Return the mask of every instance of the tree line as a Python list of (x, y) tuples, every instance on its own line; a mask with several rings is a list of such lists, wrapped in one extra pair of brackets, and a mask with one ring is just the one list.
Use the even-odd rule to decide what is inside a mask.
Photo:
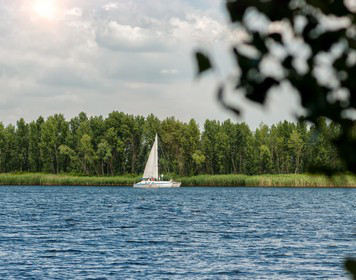
[(262, 124), (253, 132), (246, 123), (235, 123), (230, 120), (222, 122), (214, 120), (206, 120), (202, 129), (193, 118), (187, 124), (172, 117), (161, 120), (152, 114), (146, 117), (130, 115), (114, 111), (106, 117), (98, 116), (89, 117), (83, 112), (68, 121), (60, 114), (49, 116), (46, 120), (42, 117), (27, 124), (22, 118), (14, 125), (10, 124), (5, 126), (0, 122), (0, 172), (28, 172), (63, 173), (90, 175), (105, 175), (142, 174), (156, 132), (159, 136), (160, 145), (160, 169), (162, 173), (172, 173), (180, 175), (215, 174), (223, 174), (238, 173), (242, 174), (289, 173), (304, 173), (312, 166), (326, 166), (338, 171), (344, 171), (344, 166), (331, 142), (340, 132), (339, 126), (321, 119), (317, 126), (304, 123), (283, 122), (270, 126)]

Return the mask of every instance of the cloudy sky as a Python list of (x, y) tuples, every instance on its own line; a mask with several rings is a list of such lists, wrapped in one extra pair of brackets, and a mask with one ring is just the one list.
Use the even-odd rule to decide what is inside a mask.
[[(28, 122), (41, 115), (45, 117), (55, 113), (63, 113), (68, 119), (83, 111), (90, 115), (106, 115), (115, 110), (137, 115), (145, 115), (153, 113), (162, 119), (171, 115), (185, 122), (194, 117), (201, 125), (206, 118), (222, 120), (230, 118), (236, 121), (245, 121), (254, 128), (262, 122), (272, 124), (284, 119), (292, 120), (296, 109), (296, 97), (287, 89), (282, 92), (273, 94), (268, 109), (251, 104), (235, 94), (229, 93), (229, 99), (243, 107), (243, 118), (236, 118), (217, 103), (215, 97), (215, 86), (232, 70), (228, 47), (235, 39), (223, 8), (223, 0), (94, 0), (0, 0), (0, 103), (1, 121), (6, 124), (15, 122), (22, 117)], [(196, 48), (207, 48), (212, 54), (219, 71), (197, 80), (194, 75), (196, 71), (192, 53)]]

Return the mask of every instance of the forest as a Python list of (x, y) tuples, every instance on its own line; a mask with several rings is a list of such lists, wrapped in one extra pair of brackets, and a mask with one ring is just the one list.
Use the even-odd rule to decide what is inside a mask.
[(262, 124), (255, 130), (251, 130), (245, 122), (239, 123), (228, 120), (222, 122), (214, 120), (206, 120), (202, 128), (193, 118), (187, 124), (172, 117), (161, 120), (152, 114), (146, 117), (136, 116), (114, 111), (105, 118), (101, 116), (88, 117), (83, 111), (77, 116), (67, 121), (61, 113), (50, 116), (45, 120), (42, 116), (28, 124), (22, 118), (14, 124), (5, 126), (0, 122), (0, 173), (25, 172), (34, 172), (60, 174), (64, 173), (69, 174), (103, 176), (112, 176), (143, 173), (144, 166), (156, 133), (159, 134), (160, 172), (187, 176), (203, 174), (245, 174), (249, 175), (266, 174), (286, 174), (307, 172), (314, 166), (324, 166), (340, 172), (344, 172), (344, 166), (331, 142), (340, 132), (338, 125), (321, 118), (317, 126), (304, 123), (283, 122), (270, 126)]

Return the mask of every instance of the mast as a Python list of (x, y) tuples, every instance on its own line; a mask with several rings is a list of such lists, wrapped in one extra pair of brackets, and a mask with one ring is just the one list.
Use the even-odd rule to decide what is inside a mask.
[(157, 177), (156, 175), (157, 181), (159, 178), (158, 161), (158, 136), (156, 132), (155, 139), (155, 145), (156, 143), (155, 147), (156, 151), (154, 152), (156, 153), (155, 157), (156, 163), (155, 161), (156, 168)]

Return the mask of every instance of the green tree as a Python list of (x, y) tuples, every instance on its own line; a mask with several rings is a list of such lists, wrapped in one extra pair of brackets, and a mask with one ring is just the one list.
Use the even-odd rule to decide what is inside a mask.
[(29, 143), (28, 126), (22, 117), (18, 122), (17, 120), (17, 126), (15, 134), (16, 135), (15, 139), (16, 143), (16, 151), (19, 168), (20, 171), (29, 171)]
[(270, 132), (270, 143), (272, 160), (273, 166), (272, 168), (273, 172), (278, 174), (283, 173), (282, 170), (282, 156), (284, 148), (283, 147), (283, 138), (280, 134), (279, 127), (278, 125), (272, 125)]
[[(201, 168), (202, 164), (205, 160), (205, 156), (202, 162), (200, 139), (201, 133), (200, 134), (199, 126), (195, 120), (191, 119), (188, 124), (184, 124), (183, 130), (182, 141), (182, 147), (184, 159), (184, 175), (190, 175), (194, 174), (197, 170)], [(193, 155), (195, 154), (197, 155), (194, 158)]]
[(81, 161), (82, 169), (83, 173), (87, 175), (92, 174), (93, 166), (94, 168), (95, 152), (92, 143), (91, 144), (92, 139), (90, 135), (86, 134), (84, 134), (80, 140), (79, 147), (78, 146), (79, 157), (80, 163)]
[(54, 116), (50, 116), (41, 126), (41, 141), (40, 145), (42, 162), (44, 163), (44, 171), (50, 171), (53, 173), (59, 173), (61, 169), (61, 160), (59, 150), (60, 145), (65, 144), (68, 131), (68, 124), (65, 120), (63, 114), (55, 114)]
[(6, 151), (6, 141), (5, 128), (3, 124), (3, 123), (0, 122), (0, 172), (4, 172), (5, 171), (5, 167)]
[(217, 173), (218, 169), (217, 153), (216, 149), (218, 148), (216, 137), (217, 133), (218, 134), (220, 123), (216, 121), (206, 120), (204, 124), (204, 129), (202, 135), (202, 151), (206, 159), (205, 162), (205, 172), (209, 174), (213, 174)]
[(204, 155), (200, 150), (196, 150), (192, 155), (192, 159), (194, 163), (194, 169), (193, 173), (194, 175), (199, 174), (200, 170), (201, 172), (202, 167), (205, 162), (206, 159)]
[(111, 161), (112, 174), (116, 173), (120, 174), (127, 173), (131, 170), (130, 166), (132, 161), (130, 158), (130, 154), (132, 153), (129, 148), (129, 145), (132, 138), (132, 130), (129, 116), (121, 112), (113, 111), (115, 112), (110, 113), (107, 119), (105, 120), (106, 126), (108, 129), (105, 138), (112, 148), (112, 163)]
[(16, 133), (16, 129), (15, 126), (11, 125), (6, 126), (6, 127), (4, 131), (5, 142), (3, 154), (4, 155), (4, 159), (3, 170), (6, 172), (11, 172), (18, 171), (20, 170), (17, 155)]
[(297, 130), (293, 130), (288, 141), (288, 145), (292, 152), (293, 158), (293, 160), (295, 164), (295, 169), (294, 173), (298, 173), (299, 172), (301, 157), (303, 152), (304, 144), (302, 139), (300, 135)]
[(225, 143), (225, 152), (224, 169), (223, 173), (237, 173), (238, 165), (238, 157), (237, 140), (238, 140), (236, 136), (237, 132), (237, 125), (233, 123), (230, 119), (228, 119), (222, 123), (221, 127), (224, 132), (226, 136)]
[(258, 169), (257, 159), (258, 157), (258, 150), (254, 146), (254, 136), (247, 124), (243, 122), (243, 123), (237, 125), (236, 134), (235, 139), (236, 137), (236, 143), (238, 166), (238, 173), (245, 174), (256, 174)]
[(262, 174), (269, 173), (270, 173), (272, 164), (271, 157), (271, 153), (269, 149), (266, 145), (261, 145), (259, 150), (260, 152), (259, 157), (260, 155), (260, 171)]
[(161, 123), (161, 127), (160, 138), (162, 142), (160, 146), (161, 148), (162, 159), (160, 162), (161, 166), (161, 170), (167, 172), (172, 172), (178, 174), (184, 174), (185, 170), (185, 166), (184, 143), (184, 124), (173, 117), (164, 119)]
[(105, 139), (102, 139), (100, 143), (98, 144), (98, 148), (96, 152), (97, 157), (99, 160), (101, 164), (101, 174), (103, 175), (107, 173), (109, 172), (107, 171), (106, 173), (105, 170), (109, 170), (109, 165), (112, 158), (112, 148), (109, 144)]
[(229, 167), (231, 159), (229, 152), (231, 148), (230, 147), (229, 138), (225, 131), (223, 126), (219, 125), (217, 133), (215, 136), (215, 148), (214, 146), (215, 154), (215, 160), (216, 164), (214, 173), (222, 174), (227, 173), (229, 173)]
[(67, 157), (69, 160), (65, 162), (67, 162), (66, 169), (72, 171), (70, 172), (80, 173), (80, 162), (77, 153), (72, 149), (68, 146), (64, 144), (63, 144), (59, 146), (59, 152), (62, 157), (66, 159)]
[(165, 173), (172, 172), (180, 175), (238, 173), (246, 174), (273, 173), (298, 173), (306, 171), (305, 166), (325, 165), (327, 169), (345, 171), (346, 167), (338, 157), (337, 151), (331, 143), (332, 139), (336, 139), (340, 133), (340, 125), (320, 118), (317, 129), (316, 125), (309, 127), (303, 122), (297, 124), (284, 121), (270, 127), (262, 124), (253, 133), (246, 123), (233, 123), (230, 119), (221, 123), (213, 120), (206, 120), (202, 133), (194, 119), (184, 123), (173, 118), (166, 118), (162, 122), (152, 114), (146, 118), (114, 112), (106, 119), (100, 116), (88, 118), (83, 112), (67, 122), (62, 115), (50, 116), (45, 122), (42, 117), (28, 124), (22, 119), (18, 120), (16, 127), (12, 125), (5, 127), (0, 123), (0, 172), (24, 171), (41, 172), (70, 172), (90, 175), (99, 174), (111, 174), (142, 173), (155, 135), (158, 131), (160, 142), (160, 170)]
[(29, 151), (28, 150), (29, 156), (28, 154), (29, 162), (29, 171), (34, 172), (41, 172), (42, 170), (42, 162), (40, 154), (40, 147), (39, 143), (41, 142), (41, 129), (43, 122), (44, 124), (44, 120), (41, 116), (35, 121), (31, 122), (29, 125), (28, 139)]
[(130, 171), (131, 173), (135, 173), (139, 171), (139, 158), (143, 142), (143, 128), (145, 121), (144, 117), (138, 116), (135, 117), (130, 115), (129, 120), (130, 125), (129, 126), (131, 131), (130, 131), (128, 139), (128, 156), (130, 159)]

